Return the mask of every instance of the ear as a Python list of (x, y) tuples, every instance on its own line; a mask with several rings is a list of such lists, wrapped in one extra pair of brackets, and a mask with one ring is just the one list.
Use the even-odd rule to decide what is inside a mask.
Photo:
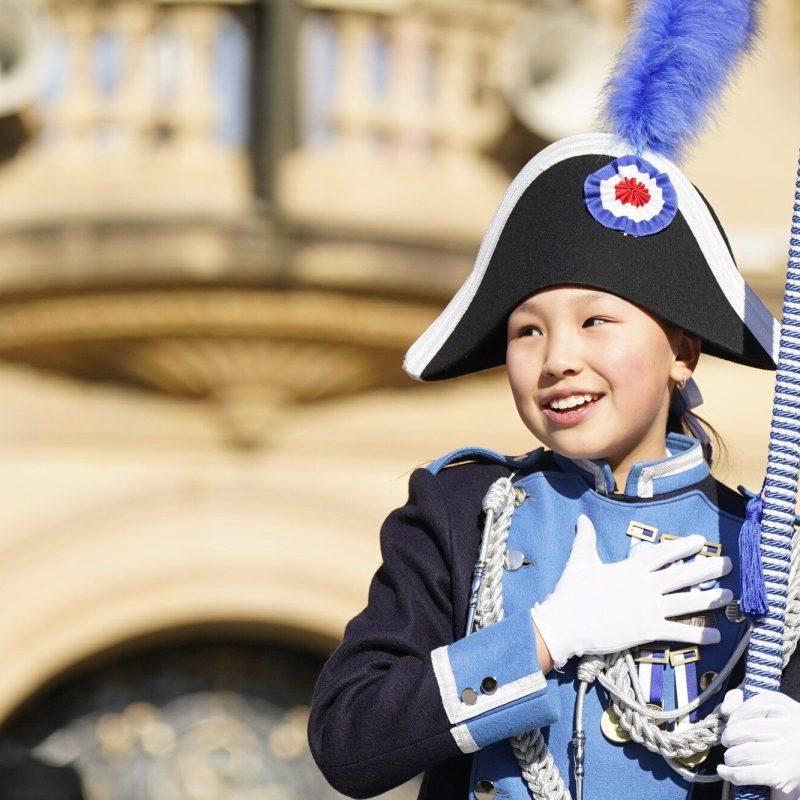
[(670, 378), (678, 384), (690, 379), (697, 366), (701, 349), (701, 339), (695, 335), (682, 330), (675, 330), (672, 345), (674, 356), (670, 371)]

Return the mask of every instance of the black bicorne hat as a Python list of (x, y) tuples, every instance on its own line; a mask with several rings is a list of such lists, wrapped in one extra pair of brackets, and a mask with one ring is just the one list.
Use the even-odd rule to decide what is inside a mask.
[(649, 150), (634, 157), (631, 146), (609, 134), (585, 134), (562, 140), (544, 149), (525, 166), (508, 189), (485, 236), (471, 274), (443, 312), (408, 351), (403, 368), (414, 378), (430, 382), (459, 376), (504, 364), (508, 316), (525, 298), (541, 290), (560, 285), (580, 285), (610, 292), (701, 338), (703, 351), (731, 361), (764, 369), (774, 368), (778, 345), (778, 324), (740, 275), (724, 233), (710, 205), (670, 159)]

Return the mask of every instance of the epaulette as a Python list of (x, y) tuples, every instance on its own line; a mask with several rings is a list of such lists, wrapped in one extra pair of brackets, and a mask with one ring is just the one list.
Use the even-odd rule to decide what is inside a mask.
[(544, 448), (539, 448), (526, 454), (515, 456), (504, 455), (483, 447), (465, 447), (452, 451), (429, 464), (425, 467), (434, 475), (438, 474), (442, 469), (462, 463), (478, 461), (503, 465), (514, 471), (527, 469), (534, 465), (544, 452)]

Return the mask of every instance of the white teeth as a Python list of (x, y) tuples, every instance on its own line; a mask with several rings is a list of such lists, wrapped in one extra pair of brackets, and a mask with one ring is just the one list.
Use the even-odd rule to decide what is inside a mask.
[(576, 407), (595, 400), (600, 396), (596, 396), (589, 394), (584, 394), (582, 395), (572, 395), (568, 397), (556, 399), (550, 402), (551, 409), (558, 410), (563, 410)]

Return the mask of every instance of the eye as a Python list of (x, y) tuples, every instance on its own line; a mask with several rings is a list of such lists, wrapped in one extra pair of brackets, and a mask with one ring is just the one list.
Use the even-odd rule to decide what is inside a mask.
[(607, 323), (610, 321), (606, 318), (598, 317), (589, 317), (583, 324), (583, 328), (596, 327)]
[(542, 334), (541, 330), (537, 327), (533, 325), (527, 325), (520, 328), (518, 334), (519, 337), (530, 337), (541, 336)]

